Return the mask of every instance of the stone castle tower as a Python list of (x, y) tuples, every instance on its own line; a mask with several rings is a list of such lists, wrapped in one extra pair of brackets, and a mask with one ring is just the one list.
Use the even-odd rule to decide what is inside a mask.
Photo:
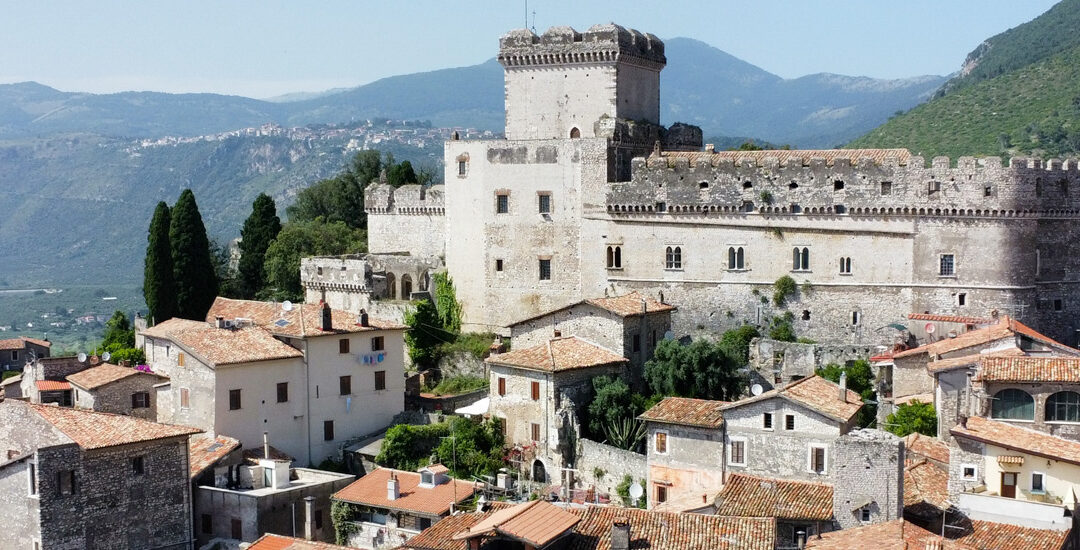
[(905, 445), (902, 439), (890, 433), (874, 429), (862, 429), (847, 433), (835, 441), (833, 449), (834, 485), (833, 500), (834, 516), (842, 530), (870, 523), (879, 523), (903, 518)]

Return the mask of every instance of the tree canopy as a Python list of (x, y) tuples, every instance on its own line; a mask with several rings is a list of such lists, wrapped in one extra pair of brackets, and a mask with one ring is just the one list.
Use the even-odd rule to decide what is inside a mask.
[(674, 340), (662, 340), (656, 348), (653, 358), (645, 364), (644, 375), (645, 380), (652, 392), (663, 395), (722, 400), (732, 400), (741, 394), (748, 380), (739, 370), (745, 365), (745, 360), (727, 355), (722, 344), (700, 339), (686, 345)]
[(177, 317), (195, 320), (203, 320), (218, 293), (218, 280), (211, 257), (210, 244), (193, 192), (185, 188), (172, 209), (169, 236), (173, 265), (173, 271), (176, 288)]
[(410, 327), (405, 336), (405, 340), (408, 347), (410, 359), (414, 365), (425, 368), (434, 367), (438, 360), (440, 345), (455, 340), (456, 334), (445, 329), (436, 306), (432, 301), (426, 299), (418, 301), (414, 310), (405, 314), (405, 324)]
[[(875, 378), (870, 363), (865, 360), (856, 360), (852, 364), (842, 367), (836, 364), (830, 364), (817, 370), (818, 375), (835, 383), (839, 383), (841, 374), (845, 373), (847, 377), (847, 385), (848, 389), (857, 393), (864, 402), (874, 400), (876, 396), (875, 387)], [(863, 406), (857, 418), (857, 424), (861, 427), (871, 427), (875, 422), (877, 405), (868, 403)]]
[(143, 288), (144, 296), (149, 312), (150, 319), (154, 322), (164, 321), (176, 315), (176, 292), (169, 234), (170, 230), (170, 210), (167, 204), (162, 201), (156, 207), (148, 231), (148, 244), (144, 264), (144, 277)]
[(291, 221), (285, 225), (269, 246), (265, 254), (264, 265), (269, 293), (276, 299), (301, 300), (303, 291), (300, 279), (300, 264), (303, 257), (322, 255), (338, 255), (362, 252), (366, 251), (366, 236), (363, 230), (353, 229), (341, 221), (328, 223), (318, 218), (310, 221), (302, 222)]
[(937, 421), (936, 412), (932, 404), (916, 400), (898, 406), (897, 410), (887, 417), (885, 429), (898, 436), (903, 437), (915, 432), (932, 437), (937, 437)]
[(264, 268), (266, 251), (282, 229), (280, 219), (277, 214), (275, 201), (263, 192), (253, 202), (251, 215), (245, 220), (241, 233), (242, 238), (239, 245), (241, 254), (238, 262), (237, 289), (239, 296), (246, 299), (256, 298), (266, 285), (266, 277)]

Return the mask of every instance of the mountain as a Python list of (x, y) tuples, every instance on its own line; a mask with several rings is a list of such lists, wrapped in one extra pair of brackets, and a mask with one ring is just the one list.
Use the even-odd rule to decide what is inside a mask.
[(1080, 153), (1080, 35), (1074, 31), (1080, 27), (1080, 0), (1065, 0), (1031, 21), (988, 39), (967, 56), (961, 74), (949, 81), (932, 100), (892, 119), (847, 145), (851, 147), (906, 147), (923, 156), (999, 155), (1006, 157), (1017, 155), (1056, 156), (1074, 156)]

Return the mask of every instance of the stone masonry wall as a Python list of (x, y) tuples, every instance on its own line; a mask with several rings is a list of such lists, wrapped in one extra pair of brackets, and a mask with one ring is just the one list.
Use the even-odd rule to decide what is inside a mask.
[(644, 455), (582, 438), (578, 442), (578, 452), (575, 467), (578, 471), (576, 475), (580, 488), (595, 487), (598, 492), (608, 494), (614, 504), (622, 504), (616, 492), (617, 487), (627, 474), (636, 482), (647, 478), (647, 461)]
[(4, 542), (14, 548), (33, 548), (33, 542), (40, 542), (38, 499), (29, 496), (29, 469), (30, 459), (23, 459), (0, 467), (0, 506), (5, 512), (4, 523), (5, 527)]
[[(75, 407), (104, 412), (128, 415), (147, 420), (156, 421), (157, 417), (157, 391), (153, 386), (164, 381), (162, 378), (147, 374), (140, 374), (125, 378), (116, 382), (103, 386), (92, 391), (88, 391), (73, 387), (78, 394), (74, 401)], [(149, 407), (132, 408), (132, 395), (138, 392), (146, 392), (149, 396)]]
[(775, 376), (779, 376), (782, 382), (788, 382), (796, 378), (801, 378), (813, 375), (817, 369), (832, 364), (844, 365), (851, 361), (866, 360), (872, 355), (873, 351), (869, 346), (817, 344), (810, 344), (794, 342), (785, 342), (764, 338), (755, 338), (751, 342), (749, 350), (749, 367), (760, 374), (771, 386), (775, 384)]
[(879, 430), (864, 429), (851, 432), (837, 439), (834, 443), (833, 467), (835, 474), (833, 479), (834, 493), (834, 517), (843, 529), (863, 525), (857, 505), (869, 501), (870, 523), (879, 523), (903, 518), (903, 494), (905, 451), (903, 440), (892, 434)]

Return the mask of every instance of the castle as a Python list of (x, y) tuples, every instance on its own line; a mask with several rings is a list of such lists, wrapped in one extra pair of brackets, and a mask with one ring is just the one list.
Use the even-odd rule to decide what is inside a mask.
[(307, 301), (325, 299), (335, 307), (380, 309), (429, 288), (431, 272), (445, 268), (453, 279), (464, 310), (464, 329), (502, 332), (514, 322), (585, 299), (636, 291), (680, 307), (673, 319), (676, 334), (718, 331), (745, 323), (767, 326), (771, 319), (787, 316), (799, 337), (844, 344), (888, 344), (899, 332), (887, 327), (918, 311), (983, 317), (994, 310), (1023, 320), (1064, 343), (1076, 344), (1080, 306), (1069, 295), (1080, 281), (1072, 228), (1080, 214), (1080, 168), (1075, 161), (983, 158), (923, 159), (904, 149), (720, 152), (702, 144), (701, 129), (683, 124), (661, 127), (659, 75), (666, 62), (663, 42), (654, 36), (607, 23), (581, 32), (558, 26), (540, 35), (517, 29), (500, 38), (499, 62), (505, 67), (506, 139), (446, 141), (444, 185), (391, 187), (376, 181), (365, 190), (370, 254), (349, 258), (308, 258), (301, 266)]

